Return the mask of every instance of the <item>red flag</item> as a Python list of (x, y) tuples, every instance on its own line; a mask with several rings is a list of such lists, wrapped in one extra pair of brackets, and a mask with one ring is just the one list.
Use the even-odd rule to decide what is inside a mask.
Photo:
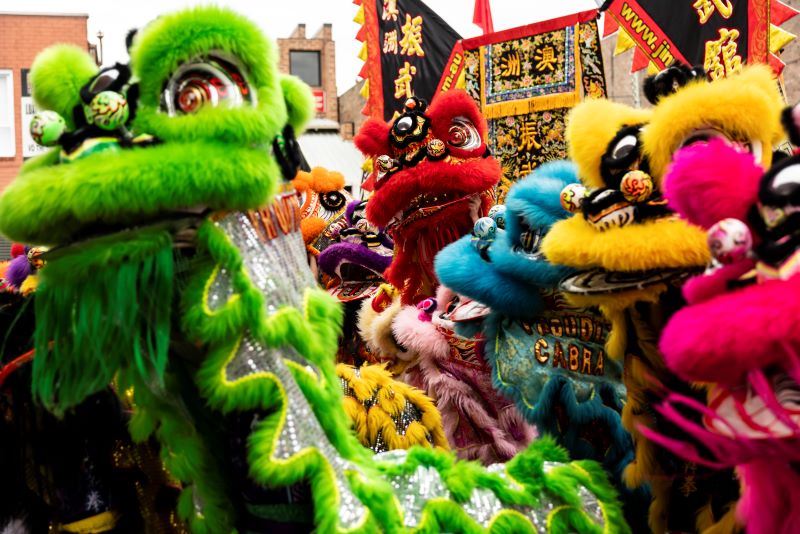
[(489, 0), (476, 0), (475, 3), (473, 18), (473, 23), (480, 27), (485, 34), (494, 32), (491, 12)]

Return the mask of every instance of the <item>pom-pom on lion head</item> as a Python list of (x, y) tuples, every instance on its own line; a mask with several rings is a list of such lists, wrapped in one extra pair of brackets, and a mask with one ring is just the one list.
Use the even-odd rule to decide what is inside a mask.
[(345, 188), (345, 179), (341, 173), (328, 170), (322, 167), (314, 167), (309, 172), (299, 171), (292, 183), (299, 196), (302, 234), (308, 250), (312, 255), (317, 256), (328, 246), (336, 240), (339, 230), (346, 227), (345, 212), (347, 204), (353, 199)]

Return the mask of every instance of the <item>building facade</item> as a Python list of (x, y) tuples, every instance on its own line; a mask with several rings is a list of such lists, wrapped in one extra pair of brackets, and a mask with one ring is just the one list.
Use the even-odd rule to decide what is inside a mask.
[(289, 38), (278, 39), (279, 55), (279, 67), (282, 72), (293, 74), (299, 77), (312, 88), (315, 99), (316, 118), (339, 121), (335, 60), (335, 43), (332, 37), (332, 24), (324, 24), (317, 33), (310, 37), (306, 37), (306, 24), (299, 24)]
[(338, 100), (341, 128), (341, 134), (344, 139), (352, 139), (359, 129), (367, 117), (361, 113), (366, 104), (366, 99), (361, 95), (366, 80), (362, 79), (346, 91), (339, 96)]
[(30, 119), (35, 111), (32, 104), (28, 73), (35, 57), (44, 48), (57, 43), (69, 43), (91, 51), (87, 38), (87, 14), (13, 14), (0, 12), (0, 191), (13, 180), (24, 160), (39, 153), (43, 150), (31, 140), (28, 131)]

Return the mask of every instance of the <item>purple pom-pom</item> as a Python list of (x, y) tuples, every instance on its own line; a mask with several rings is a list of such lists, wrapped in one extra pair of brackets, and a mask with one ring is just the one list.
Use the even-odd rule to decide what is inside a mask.
[(6, 281), (15, 288), (19, 289), (24, 281), (31, 274), (32, 268), (26, 254), (17, 257), (11, 260), (6, 270)]

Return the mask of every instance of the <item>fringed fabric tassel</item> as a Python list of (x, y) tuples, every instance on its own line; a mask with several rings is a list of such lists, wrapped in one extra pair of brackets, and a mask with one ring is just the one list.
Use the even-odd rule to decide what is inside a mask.
[(540, 111), (562, 108), (567, 108), (575, 106), (580, 100), (580, 88), (577, 91), (561, 94), (546, 95), (524, 100), (516, 100), (493, 104), (488, 104), (481, 110), (487, 119), (495, 119), (518, 115), (525, 115)]
[(36, 355), (33, 371), (33, 394), (50, 410), (59, 415), (88, 396), (106, 387), (120, 367), (133, 366), (146, 382), (161, 382), (166, 365), (169, 341), (172, 299), (173, 265), (171, 236), (166, 231), (143, 230), (100, 238), (86, 245), (55, 252), (41, 272), (39, 286), (35, 301), (37, 321), (35, 336)]
[[(421, 391), (393, 379), (383, 365), (365, 365), (357, 369), (349, 365), (339, 364), (335, 368), (344, 393), (344, 406), (360, 442), (366, 447), (376, 450), (406, 449), (414, 445), (426, 447), (432, 446), (447, 449), (448, 444), (443, 431), (441, 417), (432, 400)], [(415, 414), (412, 420), (405, 421), (406, 426), (402, 427), (403, 411)]]
[(471, 231), (473, 224), (472, 218), (468, 212), (455, 214), (443, 213), (428, 217), (425, 224), (399, 230), (393, 235), (396, 244), (392, 263), (385, 273), (386, 279), (396, 287), (402, 288), (402, 303), (406, 305), (413, 304), (425, 297), (434, 295), (438, 281), (434, 268), (434, 260), (439, 251)]

